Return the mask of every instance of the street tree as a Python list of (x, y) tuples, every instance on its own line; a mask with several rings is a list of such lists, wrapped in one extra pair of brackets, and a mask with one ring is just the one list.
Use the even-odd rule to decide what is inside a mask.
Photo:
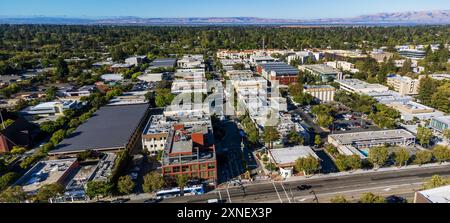
[(414, 164), (422, 165), (431, 162), (433, 156), (432, 152), (423, 150), (420, 151), (415, 154)]
[(314, 142), (317, 147), (320, 147), (322, 145), (322, 141), (320, 135), (315, 135), (315, 139)]
[(344, 196), (340, 195), (338, 195), (334, 197), (329, 201), (332, 203), (349, 203)]
[(0, 203), (20, 203), (25, 202), (27, 198), (27, 194), (26, 193), (21, 186), (14, 186), (8, 188), (2, 192), (0, 194)]
[(269, 149), (273, 149), (273, 143), (279, 140), (280, 139), (280, 135), (278, 131), (275, 127), (271, 126), (268, 126), (264, 129), (263, 134), (263, 138), (264, 142), (268, 144), (269, 145)]
[(348, 167), (352, 170), (356, 170), (361, 168), (362, 166), (362, 162), (360, 156), (359, 156), (355, 154), (356, 155), (352, 155), (347, 157), (347, 161)]
[(304, 140), (303, 137), (301, 137), (299, 133), (293, 128), (288, 134), (288, 143), (291, 145), (302, 145), (304, 144)]
[(373, 165), (377, 167), (381, 167), (385, 164), (389, 157), (389, 153), (386, 147), (374, 147), (376, 148), (371, 148), (369, 151), (368, 159)]
[(35, 201), (41, 203), (48, 203), (50, 198), (54, 198), (64, 193), (64, 188), (61, 184), (57, 183), (53, 183), (55, 184), (50, 184), (42, 186), (38, 191), (38, 192), (34, 198)]
[(179, 187), (181, 192), (181, 196), (185, 195), (184, 194), (184, 189), (187, 183), (188, 179), (187, 175), (181, 174), (176, 176), (176, 182), (178, 186)]
[(164, 179), (162, 175), (156, 172), (152, 172), (144, 176), (144, 182), (142, 186), (144, 191), (144, 192), (148, 193), (156, 191), (162, 189), (164, 185)]
[(404, 148), (402, 148), (400, 149), (395, 151), (394, 154), (394, 158), (396, 165), (400, 167), (402, 166), (406, 166), (409, 160), (410, 156), (409, 152)]
[(359, 203), (386, 203), (386, 199), (384, 197), (377, 195), (374, 194), (369, 192), (370, 193), (364, 193), (361, 197), (359, 201)]
[(434, 156), (440, 163), (450, 160), (450, 147), (442, 146), (443, 145), (439, 145), (435, 147), (432, 152)]
[(91, 181), (87, 183), (86, 195), (91, 199), (95, 197), (98, 200), (100, 196), (105, 196), (109, 195), (111, 191), (111, 187), (107, 182), (103, 181)]
[(318, 160), (315, 157), (309, 156), (307, 157), (300, 158), (295, 161), (295, 170), (298, 172), (304, 172), (305, 175), (309, 175), (313, 173), (318, 170), (320, 165)]
[(126, 175), (128, 176), (121, 176), (118, 181), (117, 188), (120, 193), (125, 194), (131, 194), (135, 187), (135, 183), (133, 181), (130, 176)]
[(433, 175), (433, 176), (425, 181), (422, 186), (422, 189), (426, 190), (435, 188), (448, 185), (450, 184), (450, 178), (447, 179), (442, 177), (438, 175)]

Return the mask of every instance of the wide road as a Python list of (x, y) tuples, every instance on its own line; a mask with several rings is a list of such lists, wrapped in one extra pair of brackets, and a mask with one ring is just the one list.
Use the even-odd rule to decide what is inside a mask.
[[(205, 203), (210, 199), (221, 199), (228, 203), (312, 203), (318, 202), (315, 198), (317, 196), (319, 202), (324, 203), (329, 202), (331, 198), (337, 195), (343, 195), (349, 200), (357, 200), (362, 193), (369, 192), (385, 196), (396, 195), (402, 196), (412, 200), (415, 190), (419, 190), (424, 180), (436, 174), (446, 177), (450, 176), (450, 170), (449, 166), (440, 166), (436, 167), (426, 167), (419, 169), (409, 169), (386, 172), (378, 172), (354, 175), (328, 177), (287, 182), (274, 182), (250, 185), (245, 185), (245, 192), (239, 187), (220, 189), (216, 190), (204, 195), (198, 196), (189, 196), (167, 199), (162, 202), (167, 203)], [(308, 190), (298, 190), (297, 187), (301, 185), (310, 185), (312, 188)]]

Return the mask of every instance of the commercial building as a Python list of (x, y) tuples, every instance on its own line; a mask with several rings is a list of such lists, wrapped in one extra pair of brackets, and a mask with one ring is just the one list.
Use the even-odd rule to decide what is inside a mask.
[(154, 115), (150, 117), (150, 118), (142, 134), (142, 142), (143, 150), (148, 152), (153, 155), (157, 154), (159, 151), (163, 151), (165, 147), (167, 138), (170, 131), (173, 126), (177, 122), (168, 120), (162, 115)]
[(333, 86), (327, 85), (304, 85), (304, 93), (310, 94), (311, 95), (315, 98), (322, 102), (330, 102), (334, 101), (334, 97), (336, 90)]
[(402, 50), (398, 50), (399, 55), (404, 57), (412, 59), (417, 60), (425, 58), (426, 54), (426, 52), (422, 50), (410, 49), (400, 49)]
[(158, 68), (167, 69), (173, 68), (175, 67), (177, 63), (177, 59), (175, 58), (160, 58), (153, 60), (149, 65), (149, 69), (160, 69)]
[(285, 178), (290, 178), (293, 174), (293, 170), (295, 165), (295, 161), (300, 158), (312, 157), (318, 160), (321, 160), (309, 146), (296, 146), (292, 147), (277, 149), (273, 149), (269, 150), (268, 154), (269, 156), (269, 160), (275, 164), (280, 170), (280, 175)]
[(282, 62), (270, 62), (268, 63), (259, 63), (257, 66), (257, 72), (265, 78), (270, 81), (277, 81), (282, 85), (288, 85), (297, 81), (298, 77), (299, 71), (298, 69), (287, 64)]
[(277, 61), (274, 58), (270, 56), (258, 55), (251, 55), (250, 58), (250, 63), (255, 66), (262, 63), (269, 63)]
[(401, 129), (395, 129), (397, 130), (392, 130), (372, 131), (352, 133), (336, 134), (332, 134), (328, 136), (328, 142), (336, 147), (345, 146), (352, 146), (358, 149), (362, 149), (386, 145), (386, 144), (400, 146), (415, 146), (415, 136), (411, 133), (405, 130)]
[(372, 97), (380, 103), (387, 105), (389, 104), (396, 103), (407, 103), (413, 100), (412, 96), (400, 95), (400, 93), (394, 91), (388, 90), (389, 91), (379, 92), (370, 92), (366, 94)]
[(225, 76), (230, 78), (230, 79), (235, 76), (240, 77), (244, 77), (248, 78), (253, 76), (253, 71), (249, 70), (228, 70), (230, 71), (226, 71)]
[(70, 176), (73, 171), (77, 168), (79, 164), (76, 158), (71, 159), (53, 160), (45, 161), (41, 161), (36, 164), (19, 179), (14, 185), (21, 186), (26, 193), (31, 195), (36, 194), (41, 187), (45, 185), (57, 183), (66, 186), (70, 180)]
[(381, 63), (390, 59), (394, 54), (390, 52), (386, 52), (378, 50), (373, 50), (375, 51), (370, 52), (370, 56), (375, 59), (378, 63)]
[(145, 56), (133, 56), (135, 57), (130, 57), (125, 59), (125, 63), (131, 65), (135, 66), (139, 66), (148, 58)]
[(208, 181), (210, 183), (217, 183), (217, 163), (211, 119), (198, 122), (183, 123), (175, 124), (171, 129), (168, 135), (166, 145), (164, 149), (162, 161), (162, 174), (165, 176), (170, 176), (185, 175), (189, 177), (201, 179)]
[(297, 60), (299, 61), (299, 64), (305, 64), (308, 60), (312, 61), (316, 61), (316, 59), (313, 53), (309, 51), (300, 51), (298, 52), (293, 53), (295, 54), (288, 55), (286, 59), (287, 59), (288, 64), (291, 64), (292, 61)]
[(355, 65), (349, 62), (343, 61), (330, 61), (325, 63), (326, 65), (331, 67), (337, 69), (344, 71), (349, 71), (347, 72), (355, 73), (359, 72), (359, 70), (355, 68)]
[(415, 192), (414, 203), (450, 203), (450, 186), (442, 186), (444, 187), (440, 187), (427, 190), (419, 191)]
[(13, 148), (15, 146), (29, 147), (30, 146), (35, 135), (36, 126), (35, 126), (23, 118), (19, 117), (18, 119), (14, 120), (15, 121), (4, 129), (0, 130), (0, 154), (3, 153), (10, 152)]
[(113, 97), (108, 103), (107, 105), (111, 106), (118, 105), (125, 105), (142, 104), (146, 104), (149, 102), (145, 95), (149, 92), (145, 91), (134, 91), (132, 92), (125, 92), (118, 96)]
[(182, 58), (177, 61), (177, 67), (180, 69), (203, 68), (204, 70), (205, 66), (203, 55), (184, 55)]
[(316, 64), (312, 65), (303, 65), (299, 66), (299, 69), (304, 72), (311, 74), (318, 77), (322, 82), (331, 82), (334, 80), (339, 80), (343, 79), (343, 73), (340, 71), (327, 65), (323, 64)]
[(222, 66), (222, 69), (226, 71), (233, 70), (235, 65), (237, 65), (242, 64), (244, 69), (250, 69), (250, 64), (248, 64), (245, 60), (241, 59), (221, 59), (220, 62)]
[(430, 122), (430, 127), (436, 131), (442, 133), (446, 130), (450, 129), (450, 116), (439, 116), (437, 117), (433, 117)]
[(396, 75), (397, 74), (392, 74), (387, 76), (387, 84), (392, 87), (393, 87), (395, 91), (399, 92), (402, 95), (415, 95), (419, 93), (420, 79), (424, 76), (420, 76), (419, 79), (413, 79), (409, 77)]
[(193, 93), (200, 93), (207, 94), (208, 90), (207, 88), (207, 84), (206, 80), (202, 79), (198, 79), (200, 80), (176, 80), (172, 83), (171, 92), (174, 94)]
[(106, 106), (101, 108), (86, 122), (82, 124), (68, 137), (59, 144), (55, 150), (49, 152), (49, 155), (74, 155), (87, 150), (104, 151), (115, 151), (124, 150), (129, 151), (133, 149), (140, 138), (142, 131), (148, 117), (149, 111), (149, 104), (127, 104), (129, 105)]
[(348, 92), (360, 94), (367, 94), (373, 92), (384, 92), (389, 90), (389, 88), (385, 86), (378, 84), (372, 84), (362, 81), (358, 79), (347, 79), (343, 80), (336, 80), (335, 82), (339, 83), (342, 90), (344, 90)]
[(436, 110), (435, 109), (415, 102), (409, 101), (410, 102), (402, 103), (392, 103), (387, 105), (395, 109), (400, 112), (401, 116), (402, 119), (406, 121), (410, 121), (416, 118), (420, 120), (428, 120), (435, 117), (440, 117), (444, 115), (444, 113)]
[(65, 110), (72, 109), (77, 109), (80, 107), (80, 103), (76, 101), (68, 100), (66, 101), (57, 101), (47, 102), (41, 103), (35, 106), (30, 106), (20, 111), (19, 114), (20, 114), (26, 117), (33, 116), (45, 117), (54, 116), (61, 116)]
[(362, 51), (360, 50), (353, 50), (355, 51), (349, 50), (326, 50), (325, 52), (324, 50), (325, 58), (327, 58), (330, 60), (342, 60), (344, 61), (350, 59), (357, 61), (360, 60), (365, 60), (367, 57), (367, 55), (362, 53)]

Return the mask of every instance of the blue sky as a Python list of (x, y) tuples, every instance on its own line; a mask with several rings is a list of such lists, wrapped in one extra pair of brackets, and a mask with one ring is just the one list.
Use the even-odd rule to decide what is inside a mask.
[(450, 9), (450, 0), (445, 0), (0, 0), (0, 16), (56, 16), (79, 17), (99, 17), (122, 16), (155, 17), (224, 17), (241, 16), (271, 18), (295, 18), (299, 19), (348, 17), (381, 12), (395, 12), (429, 10)]

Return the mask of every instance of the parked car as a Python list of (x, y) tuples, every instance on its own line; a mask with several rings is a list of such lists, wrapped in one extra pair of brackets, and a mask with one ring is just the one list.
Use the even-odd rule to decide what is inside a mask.
[(131, 199), (123, 198), (119, 198), (110, 202), (113, 203), (124, 203), (130, 200)]

